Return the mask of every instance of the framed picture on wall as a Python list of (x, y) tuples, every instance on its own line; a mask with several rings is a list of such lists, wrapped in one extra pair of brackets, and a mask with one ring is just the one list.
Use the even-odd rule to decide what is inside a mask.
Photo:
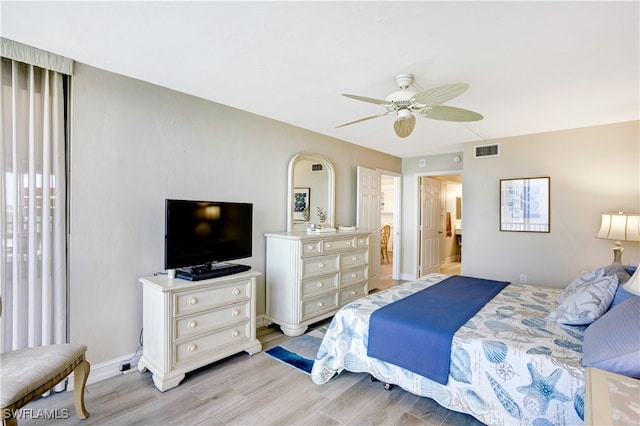
[(532, 178), (500, 179), (500, 231), (550, 233), (550, 177), (535, 177)]
[(294, 189), (294, 198), (293, 219), (297, 221), (308, 221), (310, 213), (310, 187), (299, 187)]

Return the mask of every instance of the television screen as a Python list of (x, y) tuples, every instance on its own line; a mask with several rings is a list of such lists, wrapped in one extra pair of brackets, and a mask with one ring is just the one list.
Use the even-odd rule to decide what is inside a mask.
[(173, 269), (207, 264), (250, 257), (252, 256), (252, 221), (253, 205), (249, 203), (198, 201), (167, 199), (165, 203), (165, 269)]

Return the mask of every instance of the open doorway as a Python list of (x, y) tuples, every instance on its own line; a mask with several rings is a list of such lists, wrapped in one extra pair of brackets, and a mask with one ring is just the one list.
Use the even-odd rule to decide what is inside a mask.
[(383, 289), (402, 282), (399, 278), (400, 272), (400, 236), (401, 178), (399, 174), (395, 173), (382, 171), (381, 182), (381, 196), (380, 200), (381, 204), (380, 217), (381, 240), (380, 267), (380, 281), (379, 288)]
[[(420, 186), (419, 199), (421, 227), (422, 231), (418, 242), (419, 252), (419, 276), (432, 272), (438, 272), (450, 274), (460, 274), (462, 269), (463, 220), (462, 213), (462, 174), (440, 174), (438, 175), (420, 176)], [(429, 188), (428, 192), (423, 188)]]

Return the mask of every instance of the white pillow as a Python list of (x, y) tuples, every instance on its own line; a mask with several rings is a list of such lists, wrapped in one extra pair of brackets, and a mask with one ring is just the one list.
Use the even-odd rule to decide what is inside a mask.
[(634, 294), (636, 295), (640, 295), (640, 264), (636, 269), (634, 273), (631, 277), (623, 286), (623, 288), (629, 292)]
[(569, 325), (586, 325), (592, 323), (606, 312), (614, 297), (618, 284), (618, 278), (616, 275), (608, 276), (594, 276), (589, 280), (583, 280), (584, 275), (570, 283), (565, 290), (559, 299), (559, 305), (546, 317), (550, 320)]

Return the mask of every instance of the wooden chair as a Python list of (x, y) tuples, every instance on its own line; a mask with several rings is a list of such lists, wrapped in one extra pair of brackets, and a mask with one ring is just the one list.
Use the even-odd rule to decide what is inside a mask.
[(384, 261), (386, 256), (386, 262), (389, 263), (388, 250), (388, 244), (391, 232), (391, 228), (390, 225), (384, 225), (381, 229), (380, 248), (381, 246), (381, 261)]
[[(81, 344), (58, 344), (54, 345), (27, 348), (8, 352), (0, 354), (0, 405), (3, 425), (13, 426), (19, 424), (16, 415), (21, 407), (38, 398), (74, 372), (74, 403), (77, 414), (80, 419), (84, 419), (90, 416), (84, 405), (84, 395), (86, 382), (90, 371), (90, 365), (85, 358), (87, 347)], [(0, 298), (0, 314), (2, 310)]]

